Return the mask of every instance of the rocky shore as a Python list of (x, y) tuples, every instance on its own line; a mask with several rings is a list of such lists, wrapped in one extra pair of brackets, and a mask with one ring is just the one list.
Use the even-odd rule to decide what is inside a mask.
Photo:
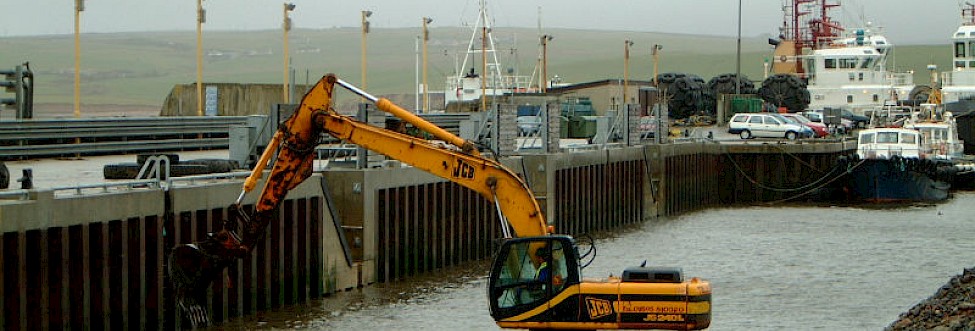
[(891, 331), (914, 330), (948, 331), (959, 330), (975, 330), (975, 268), (964, 269), (962, 274), (954, 277), (932, 296), (913, 307), (909, 311), (904, 313), (886, 329)]

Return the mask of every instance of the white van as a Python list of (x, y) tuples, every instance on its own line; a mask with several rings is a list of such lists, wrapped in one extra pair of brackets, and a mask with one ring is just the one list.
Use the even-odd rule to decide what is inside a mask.
[(801, 125), (791, 123), (779, 114), (769, 113), (737, 113), (730, 119), (728, 132), (734, 134), (738, 134), (741, 139), (749, 139), (757, 137), (785, 138), (791, 140), (808, 137), (812, 135), (812, 131)]

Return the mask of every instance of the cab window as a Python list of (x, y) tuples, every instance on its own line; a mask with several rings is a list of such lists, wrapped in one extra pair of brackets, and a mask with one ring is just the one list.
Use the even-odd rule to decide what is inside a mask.
[(568, 270), (563, 248), (560, 241), (529, 241), (513, 244), (507, 254), (500, 272), (494, 295), (499, 308), (508, 308), (521, 305), (537, 305), (543, 303), (564, 287)]

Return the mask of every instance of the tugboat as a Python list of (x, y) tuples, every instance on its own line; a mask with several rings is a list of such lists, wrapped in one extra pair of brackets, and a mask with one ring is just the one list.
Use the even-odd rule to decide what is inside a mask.
[(880, 29), (867, 22), (863, 28), (847, 29), (830, 17), (829, 11), (841, 5), (827, 0), (788, 0), (783, 7), (785, 15), (779, 38), (768, 41), (776, 47), (770, 69), (774, 75), (764, 81), (759, 93), (765, 100), (787, 108), (791, 111), (820, 110), (827, 108), (842, 108), (859, 115), (865, 115), (888, 104), (903, 100), (926, 100), (931, 87), (914, 85), (912, 73), (892, 71), (887, 61), (894, 46), (881, 33)]
[(905, 201), (924, 202), (932, 202), (946, 200), (949, 195), (949, 191), (956, 169), (952, 163), (946, 160), (931, 158), (925, 152), (921, 131), (905, 128), (883, 127), (866, 129), (859, 131), (856, 157), (850, 159), (840, 158), (840, 165), (848, 169), (845, 180), (840, 181), (843, 190), (851, 200), (871, 202), (901, 202)]

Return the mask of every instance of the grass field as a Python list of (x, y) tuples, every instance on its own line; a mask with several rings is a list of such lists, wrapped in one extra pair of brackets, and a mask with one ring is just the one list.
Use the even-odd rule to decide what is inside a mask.
[[(158, 109), (174, 84), (195, 82), (196, 76), (196, 48), (195, 31), (103, 34), (83, 34), (81, 57), (82, 103), (88, 106), (117, 105)], [(697, 74), (707, 80), (716, 75), (735, 71), (735, 38), (637, 32), (552, 29), (545, 32), (555, 37), (548, 45), (548, 74), (561, 76), (564, 82), (575, 83), (623, 77), (623, 41), (630, 38), (635, 44), (631, 47), (630, 80), (649, 80), (652, 73), (651, 44), (662, 44), (659, 72), (685, 72)], [(204, 82), (281, 83), (283, 78), (282, 31), (204, 31)], [(0, 68), (9, 68), (29, 60), (36, 80), (35, 105), (41, 112), (46, 106), (71, 104), (73, 99), (74, 44), (72, 35), (0, 38)], [(333, 72), (349, 82), (360, 85), (361, 34), (358, 28), (338, 28), (322, 30), (295, 30), (290, 33), (290, 49), (297, 82), (314, 81), (324, 73)], [(368, 36), (368, 90), (376, 94), (413, 93), (416, 62), (415, 42), (419, 29), (374, 29)], [(431, 90), (442, 90), (445, 77), (453, 74), (472, 35), (468, 28), (434, 28), (428, 46)], [(524, 28), (495, 28), (494, 36), (502, 66), (527, 76), (535, 67), (538, 51), (536, 31)], [(916, 82), (927, 82), (926, 64), (933, 63), (942, 69), (949, 68), (951, 54), (949, 45), (913, 45), (896, 47), (895, 66), (898, 71), (914, 70)], [(763, 60), (772, 52), (766, 38), (742, 39), (742, 72), (754, 80), (762, 79)], [(480, 58), (474, 58), (475, 65), (480, 72)]]

